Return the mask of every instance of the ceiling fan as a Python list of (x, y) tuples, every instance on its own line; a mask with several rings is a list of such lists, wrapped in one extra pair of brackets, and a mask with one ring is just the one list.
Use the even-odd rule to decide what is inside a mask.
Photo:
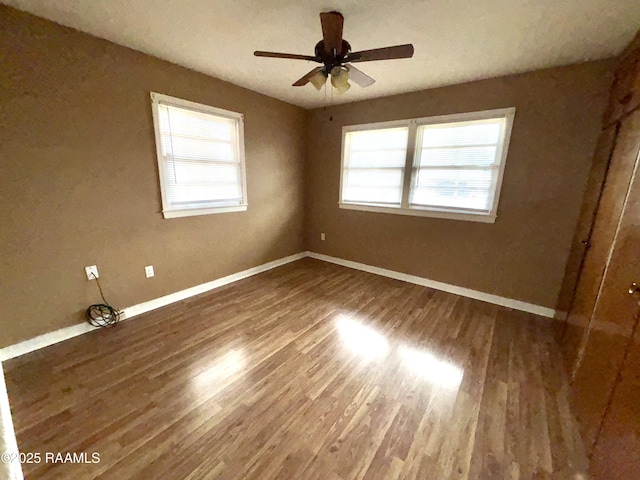
[(315, 56), (261, 51), (255, 51), (254, 56), (305, 60), (324, 64), (315, 68), (294, 83), (293, 86), (303, 86), (310, 82), (319, 91), (330, 75), (332, 84), (341, 94), (350, 89), (349, 78), (361, 87), (366, 87), (371, 85), (376, 81), (355, 67), (350, 63), (382, 60), (408, 58), (413, 57), (414, 49), (413, 44), (407, 44), (354, 52), (351, 51), (351, 45), (342, 38), (344, 17), (339, 12), (333, 11), (320, 14), (323, 38), (315, 45)]

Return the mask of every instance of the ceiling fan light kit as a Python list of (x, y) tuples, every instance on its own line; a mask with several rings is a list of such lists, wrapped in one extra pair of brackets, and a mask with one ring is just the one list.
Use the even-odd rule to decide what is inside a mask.
[(349, 80), (362, 87), (368, 87), (376, 81), (355, 67), (350, 63), (406, 58), (412, 58), (414, 51), (413, 45), (409, 44), (352, 52), (350, 43), (342, 38), (344, 18), (338, 11), (320, 13), (323, 38), (315, 45), (314, 56), (306, 55), (259, 51), (254, 52), (254, 56), (277, 58), (305, 60), (323, 64), (323, 67), (317, 67), (295, 82), (292, 86), (303, 86), (310, 82), (318, 91), (324, 86), (328, 77), (331, 76), (331, 85), (341, 94), (347, 92), (351, 86)]

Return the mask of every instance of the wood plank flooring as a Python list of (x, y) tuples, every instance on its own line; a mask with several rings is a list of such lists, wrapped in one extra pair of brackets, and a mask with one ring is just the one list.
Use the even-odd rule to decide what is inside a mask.
[(580, 479), (587, 466), (583, 448), (567, 403), (567, 383), (550, 321), (497, 306), (310, 259), (304, 259), (106, 329), (94, 332), (9, 361), (4, 365), (19, 447), (24, 452), (98, 452), (100, 463), (61, 464), (45, 463), (23, 465), (26, 479), (329, 479)]

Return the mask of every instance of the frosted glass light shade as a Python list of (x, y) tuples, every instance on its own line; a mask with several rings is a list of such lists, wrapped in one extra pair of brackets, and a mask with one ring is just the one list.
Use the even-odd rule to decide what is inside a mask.
[(309, 79), (310, 82), (319, 92), (326, 82), (327, 78), (321, 70)]
[(338, 92), (338, 93), (342, 94), (349, 90), (350, 86), (349, 81), (348, 83), (349, 75), (348, 70), (340, 67), (334, 67), (331, 71), (331, 82), (333, 86)]

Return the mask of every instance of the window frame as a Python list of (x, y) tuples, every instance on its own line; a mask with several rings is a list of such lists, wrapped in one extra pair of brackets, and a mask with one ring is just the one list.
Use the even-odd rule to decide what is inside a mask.
[[(244, 135), (244, 115), (239, 113), (155, 92), (150, 92), (154, 127), (154, 131), (162, 205), (162, 212), (165, 219), (244, 211), (248, 210), (248, 197), (247, 192)], [(210, 206), (181, 208), (171, 207), (168, 198), (168, 192), (166, 183), (167, 173), (166, 168), (167, 166), (162, 153), (162, 145), (158, 107), (161, 103), (169, 106), (173, 106), (215, 116), (233, 120), (236, 125), (237, 143), (234, 147), (238, 155), (240, 167), (240, 184), (242, 191), (242, 203), (238, 205), (223, 206), (215, 207)]]
[[(455, 114), (451, 114), (357, 125), (342, 126), (342, 135), (339, 196), (338, 204), (341, 209), (426, 217), (471, 221), (486, 223), (495, 223), (511, 136), (512, 128), (516, 110), (514, 106), (496, 109)], [(418, 127), (426, 125), (457, 123), (493, 119), (495, 118), (505, 118), (505, 127), (501, 130), (501, 134), (498, 144), (500, 151), (496, 156), (499, 162), (492, 207), (488, 212), (483, 211), (473, 212), (468, 210), (443, 207), (423, 207), (410, 205), (410, 199), (419, 166), (418, 133)], [(391, 128), (408, 127), (408, 135), (405, 164), (403, 172), (403, 184), (401, 205), (397, 207), (363, 203), (345, 202), (343, 196), (346, 154), (345, 150), (347, 134), (351, 132)]]

